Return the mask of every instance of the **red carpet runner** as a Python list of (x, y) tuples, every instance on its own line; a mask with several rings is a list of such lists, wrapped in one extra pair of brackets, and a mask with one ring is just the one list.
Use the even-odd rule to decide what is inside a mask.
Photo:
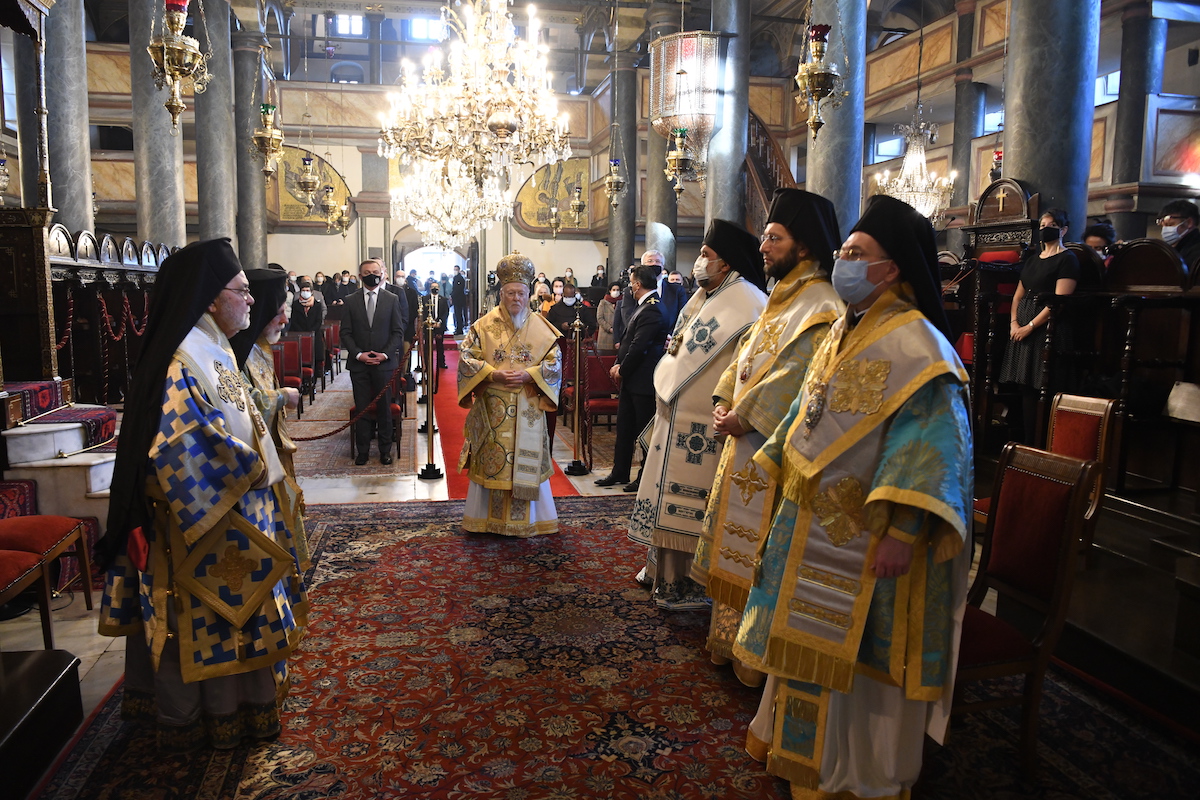
[[(448, 494), (450, 499), (466, 499), (469, 482), (467, 472), (458, 470), (457, 465), (464, 442), (465, 421), (467, 410), (458, 406), (457, 400), (456, 381), (459, 354), (457, 348), (453, 349), (447, 346), (445, 352), (447, 369), (442, 371), (439, 391), (434, 396), (435, 415), (444, 459)], [(554, 473), (550, 480), (554, 497), (577, 496), (578, 492), (556, 463)]]

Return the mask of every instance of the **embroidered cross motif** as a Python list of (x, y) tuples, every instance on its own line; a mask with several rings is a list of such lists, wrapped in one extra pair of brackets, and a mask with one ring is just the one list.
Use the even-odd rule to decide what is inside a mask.
[(686, 345), (690, 354), (697, 349), (701, 349), (706, 355), (716, 344), (713, 335), (720, 325), (716, 318), (712, 317), (706, 323), (698, 319), (691, 327), (691, 336)]
[(831, 543), (836, 547), (842, 547), (861, 535), (866, 527), (863, 511), (865, 498), (861, 484), (853, 477), (846, 477), (830, 488), (814, 497), (811, 505), (820, 525), (824, 528)]
[(687, 451), (686, 462), (692, 464), (701, 464), (705, 455), (716, 453), (718, 443), (715, 438), (707, 436), (707, 424), (692, 422), (690, 433), (676, 433), (675, 447)]
[(755, 494), (766, 489), (768, 484), (759, 471), (752, 459), (748, 459), (744, 468), (740, 471), (732, 474), (732, 482), (739, 487), (743, 505), (748, 505)]
[(494, 338), (500, 339), (509, 333), (509, 326), (505, 324), (501, 319), (495, 317), (488, 325), (488, 333)]
[(830, 387), (829, 409), (834, 412), (845, 412), (871, 414), (878, 412), (882, 407), (887, 378), (890, 371), (890, 360), (850, 360), (841, 364)]
[(230, 370), (218, 360), (214, 360), (214, 367), (218, 377), (217, 393), (221, 400), (227, 403), (234, 403), (240, 412), (246, 409), (242, 383), (239, 375)]
[(538, 420), (544, 413), (534, 404), (529, 404), (522, 413), (528, 424), (531, 427), (537, 424)]
[(250, 559), (242, 557), (237, 546), (231, 544), (225, 549), (224, 556), (218, 563), (209, 569), (209, 573), (215, 577), (223, 579), (233, 592), (240, 593), (244, 581), (253, 571), (256, 566), (256, 562)]
[(777, 354), (780, 337), (784, 329), (784, 323), (780, 322), (769, 323), (764, 326), (762, 336), (758, 345), (755, 350), (755, 355), (765, 352), (772, 354)]

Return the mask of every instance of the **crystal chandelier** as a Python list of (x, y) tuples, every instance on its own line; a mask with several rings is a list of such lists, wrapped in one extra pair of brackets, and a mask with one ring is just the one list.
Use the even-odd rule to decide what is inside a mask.
[[(512, 217), (511, 196), (497, 187), (509, 185), (513, 166), (530, 162), (535, 167), (570, 157), (566, 115), (559, 116), (547, 66), (548, 48), (538, 43), (540, 23), (530, 7), (527, 39), (517, 38), (507, 0), (461, 0), (461, 12), (442, 6), (443, 29), (455, 35), (442, 50), (429, 54), (420, 77), (411, 62), (405, 62), (399, 92), (389, 95), (390, 111), (381, 115), (379, 155), (400, 160), (403, 181), (440, 172), (455, 185), (453, 198), (422, 198), (428, 188), (418, 184), (400, 188), (404, 210), (434, 236), (428, 243), (457, 239), (465, 228), (477, 231), (493, 220)], [(450, 227), (433, 230), (434, 220), (444, 219), (443, 207), (446, 199), (474, 217), (450, 221)], [(473, 185), (476, 198), (472, 201), (461, 195)]]
[(399, 186), (391, 191), (391, 216), (397, 219), (407, 219), (418, 232), (425, 244), (435, 244), (446, 250), (462, 247), (478, 232), (493, 222), (507, 218), (512, 212), (512, 195), (510, 190), (502, 188), (499, 178), (493, 176), (484, 178), (482, 185), (477, 183), (468, 166), (455, 159), (439, 161), (418, 158), (403, 168)]
[(887, 171), (875, 177), (880, 192), (894, 197), (908, 204), (935, 224), (942, 219), (951, 199), (956, 172), (951, 171), (949, 177), (938, 178), (936, 174), (928, 171), (925, 151), (927, 146), (936, 142), (938, 124), (924, 121), (921, 97), (921, 70), (923, 54), (923, 26), (919, 40), (915, 113), (911, 124), (897, 126), (896, 131), (904, 136), (906, 148), (899, 174), (892, 178)]
[(669, 34), (650, 43), (649, 98), (649, 118), (656, 131), (674, 145), (667, 155), (664, 172), (678, 196), (684, 191), (683, 180), (705, 180), (707, 152), (715, 123), (719, 96), (720, 34), (706, 30)]
[[(147, 49), (154, 63), (152, 76), (158, 89), (169, 88), (169, 96), (164, 104), (171, 116), (173, 133), (177, 131), (179, 117), (186, 107), (182, 98), (182, 81), (191, 80), (195, 94), (204, 92), (211, 77), (207, 70), (207, 63), (212, 53), (201, 53), (197, 39), (182, 34), (187, 20), (188, 0), (165, 0), (162, 32), (156, 35), (152, 26), (151, 39)], [(206, 26), (203, 15), (203, 6), (199, 5), (202, 22)]]

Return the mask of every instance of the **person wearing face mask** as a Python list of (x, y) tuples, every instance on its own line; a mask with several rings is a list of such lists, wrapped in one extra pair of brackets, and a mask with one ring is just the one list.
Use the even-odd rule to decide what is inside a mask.
[[(768, 771), (791, 780), (794, 797), (908, 797), (921, 772), (923, 736), (944, 739), (953, 691), (953, 675), (972, 552), (973, 458), (966, 372), (953, 347), (942, 301), (933, 227), (917, 210), (893, 197), (873, 196), (835, 260), (831, 281), (848, 307), (812, 355), (801, 393), (789, 409), (785, 423), (754, 458), (755, 467), (774, 476), (783, 493), (759, 552), (733, 655), (770, 675), (748, 741), (749, 752), (769, 757)], [(775, 731), (804, 731), (804, 735), (773, 737)]]
[(584, 305), (582, 296), (574, 286), (568, 284), (564, 288), (564, 293), (558, 302), (554, 303), (546, 314), (547, 321), (551, 323), (562, 335), (569, 338), (573, 335), (571, 326), (578, 315), (584, 325), (584, 337), (591, 336), (595, 331), (596, 311)]
[(622, 295), (620, 282), (609, 283), (608, 290), (598, 305), (597, 312), (598, 331), (597, 336), (597, 346), (601, 355), (611, 355), (615, 353), (613, 338), (613, 331), (616, 311)]
[(298, 283), (299, 289), (296, 299), (291, 304), (290, 330), (294, 332), (310, 332), (314, 334), (314, 363), (319, 371), (324, 363), (325, 352), (323, 330), (325, 318), (325, 307), (319, 302), (311, 284), (307, 279), (301, 278)]
[[(833, 203), (816, 194), (792, 188), (775, 191), (759, 246), (766, 277), (775, 280), (765, 309), (741, 341), (737, 352), (712, 392), (714, 430), (725, 439), (705, 521), (691, 569), (691, 578), (706, 587), (713, 604), (707, 647), (715, 664), (732, 661), (734, 640), (751, 581), (754, 545), (735, 531), (760, 530), (771, 518), (779, 489), (772, 476), (756, 467), (752, 458), (780, 426), (800, 388), (810, 357), (844, 307), (828, 279), (841, 238)], [(734, 660), (733, 672), (746, 685), (759, 686), (766, 677)], [(750, 484), (760, 487), (762, 491), (742, 491)]]
[(603, 288), (607, 286), (609, 282), (607, 280), (605, 270), (603, 265), (597, 265), (595, 272), (591, 279), (591, 286), (594, 288)]
[(1178, 252), (1190, 275), (1200, 266), (1200, 210), (1195, 203), (1184, 200), (1176, 200), (1165, 205), (1157, 222), (1161, 226), (1163, 240)]
[[(438, 369), (446, 369), (447, 365), (445, 360), (444, 341), (449, 313), (449, 309), (446, 299), (441, 296), (439, 286), (434, 284), (427, 299), (428, 306), (426, 314), (432, 314), (436, 324), (433, 329), (433, 338), (438, 365)], [(423, 332), (427, 330), (422, 318), (421, 323)]]
[(564, 271), (564, 278), (563, 276), (564, 285), (569, 285), (578, 289), (577, 283), (572, 269), (568, 268)]
[[(347, 355), (347, 368), (350, 373), (355, 410), (366, 409), (386, 385), (390, 386), (393, 374), (400, 361), (399, 350), (403, 341), (404, 326), (398, 296), (382, 288), (383, 267), (378, 261), (368, 260), (360, 264), (359, 270), (363, 288), (346, 298), (341, 330), (341, 344)], [(392, 464), (393, 419), (391, 413), (391, 388), (383, 392), (376, 406), (375, 421), (380, 462), (383, 466)], [(355, 423), (356, 465), (365, 465), (368, 459), (373, 421), (365, 414)]]
[(1115, 230), (1111, 224), (1106, 222), (1098, 222), (1085, 228), (1082, 239), (1083, 243), (1093, 250), (1106, 268), (1111, 261), (1112, 255), (1108, 252), (1110, 247), (1116, 243), (1117, 239)]
[[(1046, 344), (1046, 327), (1051, 311), (1038, 296), (1045, 294), (1069, 295), (1074, 293), (1080, 277), (1080, 268), (1076, 255), (1064, 247), (1063, 238), (1069, 225), (1065, 210), (1051, 208), (1041, 215), (1039, 232), (1042, 248), (1040, 254), (1029, 257), (1022, 266), (1019, 283), (1014, 294), (1010, 316), (1009, 339), (999, 373), (999, 382), (1019, 385), (1021, 392), (1025, 444), (1034, 445), (1036, 441), (1038, 396), (1042, 387), (1042, 354)], [(1062, 316), (1056, 318), (1055, 349), (1064, 349), (1071, 340), (1066, 318)]]
[(646, 562), (638, 578), (652, 585), (652, 600), (663, 610), (694, 610), (708, 608), (704, 588), (688, 576), (705, 513), (707, 497), (720, 460), (720, 447), (713, 428), (712, 399), (715, 387), (736, 351), (739, 340), (761, 314), (766, 304), (765, 277), (757, 238), (735, 223), (715, 218), (710, 223), (692, 273), (699, 289), (681, 310), (664, 355), (654, 371), (655, 415), (628, 535), (631, 540), (648, 548)]

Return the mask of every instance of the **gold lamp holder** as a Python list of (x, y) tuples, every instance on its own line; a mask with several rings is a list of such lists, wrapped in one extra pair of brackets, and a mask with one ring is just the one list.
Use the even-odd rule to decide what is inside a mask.
[(843, 79), (835, 63), (826, 60), (829, 33), (832, 28), (828, 25), (809, 25), (809, 46), (810, 58), (800, 63), (795, 78), (799, 93), (796, 99), (799, 105), (808, 107), (808, 124), (815, 140), (825, 122), (822, 112), (822, 100), (826, 101), (826, 108), (837, 107), (847, 94), (842, 90)]
[(339, 208), (339, 212), (334, 224), (340, 231), (343, 239), (347, 239), (348, 231), (352, 223), (352, 219), (350, 215), (349, 198)]
[(188, 0), (166, 0), (164, 18), (164, 29), (161, 35), (153, 36), (147, 49), (154, 63), (152, 75), (158, 89), (168, 88), (169, 96), (164, 105), (172, 117), (172, 133), (177, 132), (179, 117), (186, 108), (182, 96), (182, 85), (185, 80), (191, 80), (194, 93), (203, 93), (211, 77), (207, 69), (208, 54), (201, 53), (197, 39), (183, 35), (187, 18)]
[(556, 240), (558, 232), (561, 230), (563, 222), (557, 203), (550, 207), (550, 211), (548, 225), (552, 233), (552, 238)]
[(674, 190), (678, 198), (685, 191), (684, 182), (684, 177), (692, 171), (694, 160), (686, 142), (687, 128), (678, 128), (673, 131), (674, 147), (666, 154), (666, 165), (664, 173), (668, 180), (674, 183)]
[(303, 196), (303, 200), (310, 213), (314, 207), (317, 190), (320, 186), (320, 177), (313, 165), (314, 160), (312, 156), (305, 156), (302, 158), (303, 166), (302, 171), (296, 180), (297, 187)]
[(262, 171), (268, 182), (277, 171), (278, 162), (283, 152), (283, 144), (284, 134), (275, 124), (275, 117), (276, 105), (269, 103), (262, 103), (260, 107), (261, 127), (255, 129), (253, 136), (253, 142), (256, 149), (263, 159)]
[(621, 167), (621, 163), (620, 159), (610, 159), (609, 164), (609, 173), (604, 180), (604, 191), (609, 200), (610, 205), (614, 209), (618, 207), (621, 194), (623, 193), (626, 185), (626, 180), (620, 173)]
[(586, 203), (582, 198), (582, 193), (583, 189), (582, 185), (578, 185), (574, 188), (572, 199), (569, 206), (574, 218), (576, 227), (581, 226), (586, 210)]

